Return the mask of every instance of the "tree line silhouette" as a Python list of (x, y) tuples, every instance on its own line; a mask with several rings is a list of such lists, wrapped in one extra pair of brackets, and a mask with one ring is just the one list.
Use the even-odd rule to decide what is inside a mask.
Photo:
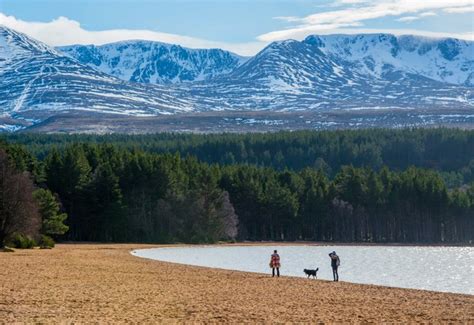
[(185, 135), (170, 134), (138, 135), (17, 135), (7, 137), (7, 152), (19, 170), (29, 171), (37, 186), (48, 189), (57, 195), (68, 218), (69, 231), (61, 238), (72, 240), (126, 242), (214, 242), (220, 240), (306, 240), (352, 242), (453, 243), (472, 241), (474, 232), (474, 190), (473, 181), (474, 131), (433, 129), (429, 130), (373, 130), (317, 132), (310, 131), (263, 134)]
[(71, 135), (67, 136), (55, 134), (15, 134), (5, 137), (9, 142), (27, 145), (29, 151), (42, 160), (53, 147), (60, 149), (75, 143), (112, 144), (121, 148), (131, 149), (135, 148), (152, 153), (179, 153), (184, 157), (190, 155), (195, 157), (200, 161), (218, 165), (248, 164), (280, 170), (288, 169), (297, 171), (309, 167), (317, 169), (321, 168), (332, 178), (343, 166), (368, 167), (374, 170), (379, 170), (384, 166), (394, 170), (401, 171), (413, 166), (438, 170), (449, 187), (457, 187), (474, 181), (474, 130), (442, 129), (403, 129), (399, 130), (387, 129), (349, 130), (329, 131), (305, 131), (266, 133), (234, 134), (209, 134), (205, 135), (164, 133), (160, 134), (130, 135), (121, 134), (103, 135)]

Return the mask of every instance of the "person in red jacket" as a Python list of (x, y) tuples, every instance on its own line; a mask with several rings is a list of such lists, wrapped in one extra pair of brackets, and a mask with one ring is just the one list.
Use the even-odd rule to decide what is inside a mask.
[(281, 276), (280, 275), (279, 269), (280, 267), (280, 257), (276, 250), (273, 251), (275, 252), (271, 255), (270, 266), (272, 269), (272, 277), (276, 276), (275, 275), (275, 270), (276, 268), (277, 277)]

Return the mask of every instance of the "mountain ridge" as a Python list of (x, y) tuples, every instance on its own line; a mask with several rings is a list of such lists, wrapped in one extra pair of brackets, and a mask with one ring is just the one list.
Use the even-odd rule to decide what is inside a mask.
[[(49, 115), (57, 111), (72, 110), (97, 111), (107, 113), (148, 115), (153, 114), (174, 112), (186, 108), (187, 103), (180, 101), (179, 96), (170, 93), (174, 91), (162, 86), (155, 86), (127, 83), (112, 76), (102, 73), (83, 64), (55, 50), (40, 42), (29, 38), (25, 35), (4, 27), (0, 27), (0, 54), (3, 59), (0, 63), (0, 95), (0, 106), (2, 110), (2, 115), (16, 115), (33, 112), (40, 116)], [(11, 56), (6, 59), (4, 53)]]
[[(434, 80), (454, 84), (469, 86), (474, 86), (474, 42), (446, 37), (437, 38), (413, 35), (404, 35), (396, 36), (392, 34), (380, 33), (372, 34), (348, 34), (310, 35), (301, 41), (291, 39), (272, 42), (253, 57), (242, 57), (230, 52), (218, 49), (194, 49), (182, 47), (178, 45), (152, 41), (132, 40), (110, 43), (98, 46), (90, 45), (74, 45), (57, 48), (83, 63), (94, 66), (103, 72), (119, 77), (123, 80), (130, 81), (152, 83), (174, 83), (179, 82), (206, 81), (215, 77), (233, 72), (248, 61), (256, 57), (270, 48), (285, 45), (290, 43), (314, 46), (326, 55), (342, 58), (362, 68), (365, 73), (377, 74), (383, 65), (391, 65), (396, 68), (427, 77)], [(172, 48), (193, 53), (214, 51), (229, 56), (229, 60), (220, 67), (217, 61), (215, 65), (207, 68), (216, 68), (216, 71), (208, 72), (205, 77), (197, 78), (199, 71), (195, 72), (191, 77), (187, 76), (182, 80), (171, 80), (168, 75), (163, 78), (157, 77), (153, 82), (149, 78), (141, 79), (129, 74), (114, 73), (110, 67), (104, 69), (102, 60), (94, 62), (92, 58), (80, 56), (82, 51), (98, 51), (97, 55), (104, 56), (102, 49), (127, 48), (144, 44), (148, 45), (150, 51), (155, 47), (168, 49)], [(145, 68), (149, 68), (150, 63), (159, 65), (161, 57), (152, 56), (147, 60)], [(139, 61), (145, 60), (135, 53), (133, 66), (139, 65)], [(420, 57), (416, 57), (415, 52), (420, 56), (430, 55), (424, 65), (420, 61)], [(110, 61), (120, 61), (117, 56), (105, 58)], [(370, 53), (370, 49), (379, 46), (379, 51), (375, 53)], [(392, 57), (385, 55), (379, 55), (391, 53)], [(165, 66), (162, 70), (166, 70), (170, 66)], [(387, 63), (380, 59), (388, 59)]]
[(59, 50), (75, 59), (100, 71), (127, 81), (160, 84), (168, 84), (208, 80), (218, 75), (228, 73), (247, 60), (231, 52), (218, 49), (192, 49), (173, 44), (159, 42), (138, 40), (130, 40), (105, 44), (100, 46), (90, 45), (77, 45), (58, 47)]
[[(324, 36), (312, 35), (305, 38), (303, 42), (317, 46), (326, 53), (349, 59), (353, 53), (347, 53), (347, 48), (342, 47), (340, 43), (347, 43), (352, 42), (352, 48), (358, 46), (358, 53), (355, 53), (355, 59), (350, 61), (361, 63), (359, 60), (365, 58), (360, 54), (366, 54), (370, 48), (367, 43), (379, 40), (378, 44), (384, 44), (387, 48), (386, 53), (392, 54), (383, 58), (391, 60), (385, 63), (397, 65), (405, 70), (409, 70), (414, 73), (439, 81), (470, 86), (474, 86), (474, 42), (447, 37), (443, 38), (432, 38), (424, 36), (408, 35), (402, 35), (398, 36), (380, 33), (380, 34), (347, 35), (341, 34), (336, 34)], [(430, 60), (429, 63), (417, 61), (416, 55), (422, 56)], [(458, 79), (452, 71), (457, 70)], [(379, 57), (372, 55), (371, 58), (382, 59)], [(380, 54), (384, 51), (380, 51), (376, 54)], [(379, 61), (380, 65), (384, 61)]]
[[(0, 26), (0, 104), (2, 124), (1, 129), (12, 130), (39, 123), (56, 114), (80, 111), (94, 113), (94, 119), (100, 119), (99, 114), (117, 114), (131, 116), (151, 116), (182, 113), (222, 112), (223, 119), (226, 112), (250, 112), (254, 111), (291, 112), (296, 113), (306, 111), (318, 114), (331, 111), (400, 110), (412, 111), (413, 119), (418, 121), (416, 114), (432, 115), (425, 112), (436, 112), (430, 122), (437, 120), (441, 123), (449, 118), (443, 117), (442, 111), (466, 111), (470, 117), (474, 107), (474, 88), (469, 84), (474, 68), (469, 54), (473, 47), (474, 42), (454, 43), (443, 40), (436, 45), (421, 43), (417, 47), (409, 44), (417, 38), (399, 38), (385, 34), (350, 36), (311, 36), (302, 41), (290, 40), (271, 43), (256, 55), (242, 62), (230, 71), (218, 71), (207, 79), (172, 83), (128, 82), (107, 74), (23, 34)], [(419, 56), (418, 52), (437, 57), (421, 67), (432, 67), (419, 73), (420, 62), (399, 64), (408, 54)], [(433, 73), (441, 65), (446, 67), (441, 74)], [(446, 78), (460, 84), (445, 82)], [(461, 70), (456, 79), (455, 69)], [(348, 42), (352, 48), (343, 47)], [(407, 115), (403, 123), (411, 119)], [(126, 46), (130, 42), (120, 42)], [(372, 58), (367, 59), (367, 52)]]

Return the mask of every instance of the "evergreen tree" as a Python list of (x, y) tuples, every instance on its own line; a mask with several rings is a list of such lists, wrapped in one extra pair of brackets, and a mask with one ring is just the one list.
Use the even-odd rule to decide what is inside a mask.
[(63, 235), (68, 231), (69, 227), (64, 224), (68, 214), (60, 212), (60, 206), (57, 200), (54, 196), (49, 190), (45, 189), (38, 189), (33, 192), (33, 195), (38, 204), (39, 210), (42, 220), (41, 233), (45, 235)]

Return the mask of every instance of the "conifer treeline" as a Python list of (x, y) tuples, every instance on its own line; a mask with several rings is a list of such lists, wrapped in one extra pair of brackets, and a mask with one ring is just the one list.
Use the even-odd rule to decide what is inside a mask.
[(474, 237), (474, 185), (468, 185), (474, 178), (474, 131), (442, 129), (417, 130), (372, 130), (315, 132), (311, 131), (260, 134), (188, 135), (168, 134), (146, 135), (14, 135), (8, 137), (9, 142), (22, 143), (27, 146), (10, 145), (10, 156), (21, 169), (31, 171), (37, 183), (57, 193), (68, 216), (69, 232), (66, 238), (76, 240), (167, 242), (181, 241), (194, 242), (212, 242), (220, 239), (361, 241), (384, 242), (467, 242)]
[(298, 171), (307, 167), (322, 168), (332, 177), (345, 165), (352, 165), (356, 167), (369, 167), (374, 170), (379, 170), (384, 166), (400, 171), (413, 166), (438, 170), (447, 183), (448, 187), (455, 187), (474, 181), (474, 130), (444, 129), (410, 129), (396, 130), (371, 129), (365, 130), (315, 131), (305, 131), (256, 134), (212, 134), (208, 135), (180, 134), (128, 135), (119, 134), (102, 136), (94, 135), (59, 135), (31, 134), (11, 135), (7, 138), (9, 142), (25, 144), (30, 152), (43, 159), (52, 147), (63, 148), (73, 143), (83, 142), (100, 144), (104, 143), (113, 144), (121, 148), (138, 148), (144, 151), (154, 153), (172, 153), (179, 152), (183, 157), (190, 155), (197, 157), (199, 161), (223, 165), (236, 164), (248, 164), (269, 167), (279, 170), (289, 169)]
[[(275, 147), (286, 148), (283, 161), (289, 162), (295, 159), (289, 151), (307, 142), (309, 151), (319, 146), (306, 138), (327, 137), (330, 143), (336, 143), (329, 132), (309, 132), (256, 135), (188, 136), (171, 135), (137, 136), (72, 136), (29, 136), (15, 139), (24, 143), (41, 158), (39, 163), (30, 155), (18, 155), (18, 163), (31, 170), (38, 182), (57, 193), (68, 216), (69, 231), (66, 238), (73, 240), (167, 242), (213, 242), (220, 239), (259, 240), (292, 240), (394, 242), (468, 242), (474, 240), (474, 187), (467, 184), (449, 191), (440, 172), (433, 169), (403, 166), (389, 167), (358, 163), (361, 167), (330, 165), (333, 150), (340, 153), (339, 163), (345, 162), (340, 148), (355, 142), (386, 144), (395, 141), (389, 135), (408, 141), (415, 135), (415, 142), (423, 138), (422, 160), (440, 170), (458, 173), (472, 162), (473, 133), (468, 131), (438, 130), (392, 131), (373, 130), (333, 132), (338, 144), (330, 148), (323, 162), (306, 166), (300, 162), (298, 168), (290, 164), (291, 169), (263, 167), (249, 164), (210, 164), (189, 156), (184, 158), (177, 153), (153, 153), (179, 148), (179, 152), (190, 153), (191, 148), (200, 147), (195, 141), (206, 143), (200, 148), (215, 147), (208, 154), (208, 161), (220, 162), (220, 153), (231, 152), (228, 148), (246, 138), (245, 151), (253, 146), (253, 156), (264, 160), (265, 151)], [(415, 150), (405, 151), (402, 145), (397, 159), (410, 161)], [(444, 155), (430, 151), (447, 146), (450, 151)], [(82, 144), (70, 144), (71, 139), (89, 141)], [(258, 143), (269, 144), (258, 151)], [(313, 155), (312, 162), (318, 161), (319, 156)], [(114, 144), (103, 144), (108, 140)], [(296, 157), (305, 156), (295, 153)]]

